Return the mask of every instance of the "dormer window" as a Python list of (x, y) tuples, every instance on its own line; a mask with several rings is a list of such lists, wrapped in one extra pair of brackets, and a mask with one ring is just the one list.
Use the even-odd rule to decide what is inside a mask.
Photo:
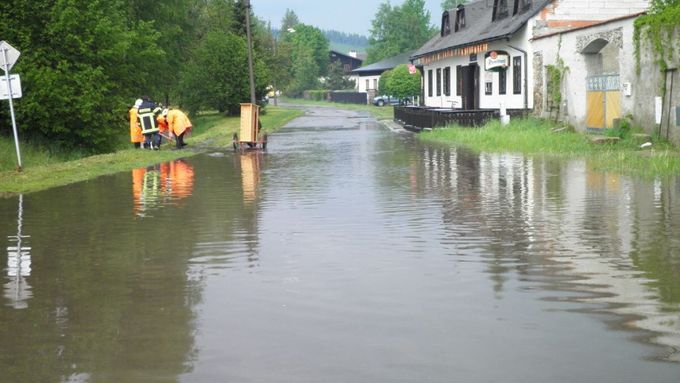
[(448, 11), (445, 11), (442, 16), (441, 32), (441, 36), (443, 37), (449, 35), (451, 31), (450, 24), (450, 20)]
[(506, 18), (509, 14), (507, 2), (507, 0), (494, 0), (493, 12), (492, 17), (492, 21), (500, 20), (501, 19)]
[(522, 13), (527, 10), (531, 7), (531, 0), (514, 0), (513, 15), (515, 15), (519, 13)]
[(463, 5), (462, 4), (457, 7), (455, 26), (455, 31), (457, 32), (465, 27), (465, 9)]

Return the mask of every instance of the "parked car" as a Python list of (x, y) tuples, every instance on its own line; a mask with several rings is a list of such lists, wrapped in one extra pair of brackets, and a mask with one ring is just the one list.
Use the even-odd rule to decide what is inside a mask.
[(373, 104), (377, 106), (392, 105), (408, 105), (412, 103), (411, 98), (400, 99), (396, 97), (384, 95), (374, 97)]

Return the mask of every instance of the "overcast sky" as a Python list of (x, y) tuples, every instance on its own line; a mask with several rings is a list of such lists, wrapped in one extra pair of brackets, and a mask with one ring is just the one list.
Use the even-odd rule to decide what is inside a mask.
[[(356, 33), (368, 36), (370, 27), (379, 6), (384, 0), (251, 0), (254, 12), (258, 17), (271, 22), (272, 28), (279, 28), (286, 9), (290, 9), (294, 11), (302, 23), (314, 26), (325, 30), (330, 29), (350, 33)], [(430, 12), (431, 24), (438, 24), (441, 16), (441, 0), (426, 0), (426, 9)], [(390, 5), (401, 5), (404, 0), (391, 0)]]

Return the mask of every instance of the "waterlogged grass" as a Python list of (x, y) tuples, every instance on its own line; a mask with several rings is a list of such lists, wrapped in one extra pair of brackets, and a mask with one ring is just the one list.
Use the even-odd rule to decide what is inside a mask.
[[(7, 195), (37, 191), (81, 181), (104, 175), (196, 155), (206, 148), (230, 148), (233, 134), (239, 127), (240, 117), (228, 117), (215, 113), (206, 113), (192, 119), (194, 126), (192, 135), (185, 140), (189, 145), (189, 150), (169, 150), (173, 144), (165, 143), (161, 151), (154, 151), (129, 148), (112, 153), (73, 159), (74, 154), (53, 154), (44, 148), (24, 144), (21, 146), (23, 169), (20, 173), (16, 171), (16, 157), (13, 138), (0, 138), (0, 194)], [(302, 115), (302, 111), (269, 106), (261, 118), (264, 131), (272, 132), (278, 129), (294, 118)], [(127, 134), (127, 129), (121, 129)]]
[(394, 120), (394, 107), (390, 106), (386, 106), (380, 107), (372, 105), (349, 104), (324, 101), (316, 101), (303, 99), (287, 98), (279, 98), (279, 101), (288, 104), (304, 106), (304, 105), (334, 107), (333, 108), (348, 110), (358, 110), (365, 111), (369, 113), (378, 120)]
[(640, 149), (639, 144), (631, 135), (624, 136), (622, 140), (613, 144), (592, 144), (585, 135), (567, 130), (555, 131), (558, 127), (549, 121), (534, 119), (515, 119), (507, 126), (503, 126), (497, 121), (493, 121), (480, 128), (450, 127), (437, 129), (419, 134), (419, 138), (424, 140), (465, 146), (477, 151), (494, 152), (517, 152), (529, 155), (542, 155), (566, 158), (586, 158), (589, 164), (596, 169), (646, 177), (660, 177), (680, 174), (680, 151), (668, 143), (655, 142), (651, 149)]

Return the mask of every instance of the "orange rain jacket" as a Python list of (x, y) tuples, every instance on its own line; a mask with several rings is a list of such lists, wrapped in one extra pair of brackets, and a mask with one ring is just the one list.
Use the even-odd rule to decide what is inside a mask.
[(139, 143), (144, 142), (144, 137), (140, 126), (138, 120), (138, 116), (137, 114), (138, 108), (134, 107), (129, 110), (130, 126), (130, 135), (132, 143)]
[(165, 116), (159, 115), (157, 118), (157, 126), (159, 127), (159, 131), (162, 133), (164, 133), (168, 131), (168, 124), (166, 120)]
[(168, 126), (171, 131), (177, 136), (192, 128), (192, 124), (186, 114), (181, 111), (177, 109), (172, 109), (168, 111), (166, 118)]

